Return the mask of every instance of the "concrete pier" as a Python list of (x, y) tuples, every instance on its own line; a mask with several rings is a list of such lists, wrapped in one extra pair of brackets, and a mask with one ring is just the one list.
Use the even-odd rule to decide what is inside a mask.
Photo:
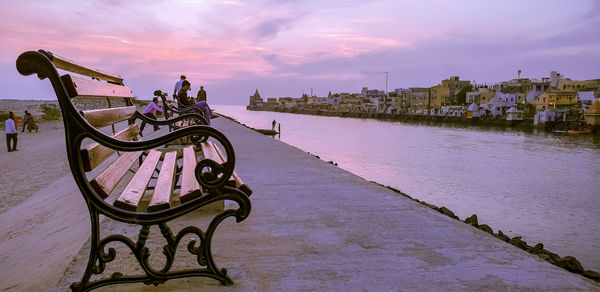
[[(448, 217), (281, 142), (255, 132), (224, 118), (213, 120), (215, 127), (224, 132), (233, 144), (236, 151), (236, 171), (253, 190), (252, 211), (249, 218), (240, 223), (229, 220), (219, 226), (213, 242), (214, 257), (219, 268), (226, 268), (235, 285), (226, 287), (211, 279), (189, 278), (169, 281), (157, 288), (140, 284), (115, 285), (101, 288), (96, 291), (189, 291), (196, 290), (219, 291), (384, 291), (411, 290), (415, 291), (468, 290), (600, 291), (600, 284), (563, 270), (471, 226)], [(62, 291), (83, 274), (88, 251), (85, 245), (63, 260), (71, 263), (52, 291)], [(83, 212), (58, 214), (53, 216), (76, 216), (65, 230), (90, 226), (84, 208)], [(206, 218), (206, 214), (197, 212), (186, 215), (170, 226), (177, 231), (178, 227), (199, 222)], [(137, 262), (130, 256), (107, 264), (126, 271), (135, 270)], [(103, 231), (121, 230), (135, 238), (137, 229), (105, 221)], [(73, 196), (79, 195), (74, 183), (70, 183)], [(161, 255), (159, 238), (156, 244), (159, 259)], [(18, 252), (19, 247), (14, 247), (10, 252)], [(76, 206), (83, 207), (82, 200)], [(158, 227), (150, 232), (158, 233)], [(39, 258), (31, 255), (25, 258)]]

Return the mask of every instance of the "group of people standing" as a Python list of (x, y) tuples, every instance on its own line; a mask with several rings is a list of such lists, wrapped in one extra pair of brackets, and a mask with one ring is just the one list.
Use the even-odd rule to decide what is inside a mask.
[[(17, 147), (18, 139), (18, 133), (17, 126), (20, 122), (17, 116), (13, 112), (9, 112), (8, 118), (5, 122), (6, 140), (8, 152), (18, 151)], [(38, 132), (39, 128), (36, 124), (34, 117), (27, 111), (25, 112), (23, 120), (23, 125), (22, 132), (24, 132), (27, 125), (28, 132), (34, 131)], [(12, 146), (10, 145), (12, 141)]]
[(196, 99), (187, 95), (187, 91), (191, 90), (191, 83), (187, 80), (185, 75), (180, 75), (180, 80), (175, 83), (173, 97), (178, 100), (178, 105), (180, 108), (184, 108), (192, 106), (196, 106), (202, 111), (205, 118), (209, 126), (210, 124), (211, 110), (207, 102), (206, 90), (201, 85), (197, 94)]
[[(188, 97), (187, 92), (191, 87), (191, 83), (186, 80), (186, 76), (181, 75), (179, 80), (175, 83), (173, 96), (178, 102), (178, 108), (187, 108), (193, 106), (197, 107), (202, 113), (209, 126), (212, 112), (206, 101), (206, 92), (202, 85), (198, 91), (196, 99), (192, 97)], [(146, 108), (143, 113), (146, 116), (153, 119), (156, 119), (156, 113), (165, 111), (158, 105), (158, 97), (161, 93), (160, 91), (156, 91), (153, 100)], [(140, 129), (140, 133), (142, 132), (146, 124), (145, 122), (142, 122)], [(155, 131), (160, 128), (156, 125), (153, 126)]]

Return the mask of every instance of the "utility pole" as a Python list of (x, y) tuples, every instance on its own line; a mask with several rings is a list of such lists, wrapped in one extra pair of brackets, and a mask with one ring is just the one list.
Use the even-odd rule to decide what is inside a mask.
[(387, 91), (388, 85), (388, 78), (389, 72), (384, 72), (386, 76), (386, 80), (385, 91), (387, 97), (387, 95), (388, 89)]
[(387, 105), (389, 97), (388, 90), (388, 78), (389, 72), (384, 72), (386, 76), (385, 94), (384, 103), (384, 113), (388, 112), (387, 111)]

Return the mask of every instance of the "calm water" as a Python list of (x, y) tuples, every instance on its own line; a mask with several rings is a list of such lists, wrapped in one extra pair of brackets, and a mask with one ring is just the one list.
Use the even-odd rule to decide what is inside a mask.
[(255, 128), (270, 128), (272, 120), (282, 123), (280, 140), (321, 157), (325, 161), (333, 160), (342, 168), (367, 179), (397, 188), (413, 197), (438, 206), (446, 206), (463, 220), (473, 214), (477, 214), (480, 224), (489, 224), (495, 232), (499, 229), (510, 236), (520, 236), (531, 245), (542, 242), (547, 249), (562, 256), (575, 256), (586, 269), (600, 271), (600, 138), (589, 136), (563, 136), (540, 132), (528, 133), (508, 130), (431, 126), (363, 119), (312, 116), (281, 113), (246, 111), (244, 106), (222, 106), (214, 106), (215, 110)]

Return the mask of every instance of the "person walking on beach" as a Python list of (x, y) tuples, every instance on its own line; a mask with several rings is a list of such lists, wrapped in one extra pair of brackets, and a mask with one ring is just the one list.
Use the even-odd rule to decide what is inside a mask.
[(26, 125), (28, 124), (32, 116), (31, 115), (28, 111), (25, 111), (25, 114), (23, 120), (23, 125), (22, 132), (26, 131), (25, 130)]
[(31, 132), (33, 130), (37, 131), (35, 132), (37, 133), (39, 129), (35, 121), (35, 118), (30, 114), (29, 113), (30, 118), (29, 116), (28, 127), (27, 126), (28, 132)]
[[(163, 109), (160, 108), (157, 103), (158, 103), (158, 98), (156, 95), (146, 108), (143, 113), (146, 117), (156, 120), (157, 120), (156, 114), (157, 110), (159, 112), (163, 112)], [(145, 127), (146, 123), (147, 122), (143, 121), (140, 128), (140, 136), (143, 136), (142, 133)], [(154, 131), (156, 131), (159, 129), (159, 125), (154, 125)]]
[(174, 91), (173, 95), (174, 97), (177, 96), (182, 87), (182, 83), (186, 80), (186, 76), (182, 75), (180, 76), (180, 80), (177, 81), (174, 86)]
[(33, 130), (35, 130), (37, 134), (39, 128), (36, 124), (34, 117), (27, 111), (25, 111), (25, 115), (23, 119), (23, 125), (22, 132), (26, 131), (25, 130), (25, 126), (27, 125), (27, 129), (29, 133), (30, 132)]
[[(6, 140), (8, 151), (8, 152), (17, 151), (18, 133), (17, 128), (16, 130), (15, 115), (11, 112), (9, 112), (9, 116), (5, 123), (6, 135)], [(10, 145), (11, 141), (11, 139), (13, 144), (12, 149)]]

